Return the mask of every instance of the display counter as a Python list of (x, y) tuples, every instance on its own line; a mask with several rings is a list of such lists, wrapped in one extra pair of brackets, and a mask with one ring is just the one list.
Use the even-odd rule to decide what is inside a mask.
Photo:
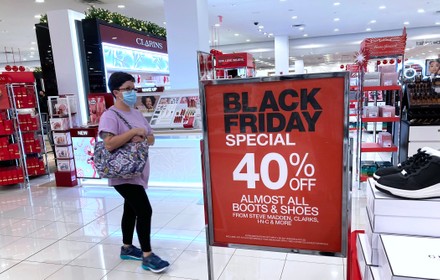
[[(171, 130), (155, 130), (155, 144), (151, 146), (149, 151), (150, 163), (150, 171), (149, 186), (153, 187), (194, 188), (202, 188), (202, 177), (201, 158), (200, 141), (202, 138), (202, 131), (199, 129), (191, 129)], [(108, 185), (107, 179), (99, 179), (81, 178), (81, 185), (85, 186), (96, 185)]]

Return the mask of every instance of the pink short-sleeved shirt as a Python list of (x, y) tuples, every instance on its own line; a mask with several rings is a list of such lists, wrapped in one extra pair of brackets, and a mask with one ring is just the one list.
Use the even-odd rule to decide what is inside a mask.
[[(118, 109), (114, 106), (112, 106), (102, 114), (99, 124), (98, 133), (105, 132), (111, 133), (115, 135), (119, 135), (129, 130), (129, 127), (119, 117), (113, 110), (117, 111), (133, 128), (139, 128), (143, 127), (147, 130), (147, 134), (152, 134), (153, 130), (148, 122), (141, 112), (133, 108), (130, 108), (130, 111), (123, 111)], [(109, 185), (113, 186), (117, 185), (126, 184), (132, 184), (141, 185), (148, 188), (148, 182), (150, 170), (150, 164), (148, 159), (148, 161), (141, 176), (129, 179), (109, 179)]]

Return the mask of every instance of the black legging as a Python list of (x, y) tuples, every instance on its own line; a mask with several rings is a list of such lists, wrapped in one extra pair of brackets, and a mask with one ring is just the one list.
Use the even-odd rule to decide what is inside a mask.
[(124, 209), (121, 222), (123, 241), (124, 244), (132, 244), (135, 225), (142, 252), (151, 252), (151, 242), (150, 240), (151, 228), (152, 208), (145, 190), (143, 186), (130, 184), (115, 185), (114, 187), (124, 199)]

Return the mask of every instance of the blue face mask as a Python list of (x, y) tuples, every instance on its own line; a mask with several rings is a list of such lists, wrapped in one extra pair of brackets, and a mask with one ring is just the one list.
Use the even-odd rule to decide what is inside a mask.
[(137, 98), (136, 91), (134, 90), (129, 90), (131, 91), (127, 91), (123, 92), (123, 101), (127, 106), (132, 107), (134, 106), (137, 100)]

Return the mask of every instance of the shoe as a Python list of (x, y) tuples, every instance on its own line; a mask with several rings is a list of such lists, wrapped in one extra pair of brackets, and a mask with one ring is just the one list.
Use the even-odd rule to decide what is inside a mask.
[(120, 258), (126, 260), (142, 260), (142, 257), (143, 253), (140, 249), (133, 245), (131, 245), (127, 248), (126, 249), (123, 245), (121, 248)]
[(167, 269), (169, 266), (169, 262), (163, 260), (159, 257), (153, 253), (147, 257), (143, 257), (142, 260), (142, 268), (146, 270), (149, 270), (155, 273), (160, 273)]
[(425, 148), (418, 149), (417, 153), (410, 157), (405, 161), (401, 163), (400, 163), (396, 166), (381, 168), (376, 171), (373, 175), (373, 178), (376, 180), (380, 179), (383, 176), (387, 176), (393, 174), (399, 173), (406, 168), (419, 161), (419, 160), (423, 160), (423, 158), (437, 152), (436, 150), (428, 147), (423, 147)]
[(383, 176), (375, 182), (375, 187), (381, 191), (398, 197), (412, 199), (423, 199), (440, 197), (440, 151), (437, 151), (436, 153), (423, 158), (412, 165), (403, 170), (399, 173)]

